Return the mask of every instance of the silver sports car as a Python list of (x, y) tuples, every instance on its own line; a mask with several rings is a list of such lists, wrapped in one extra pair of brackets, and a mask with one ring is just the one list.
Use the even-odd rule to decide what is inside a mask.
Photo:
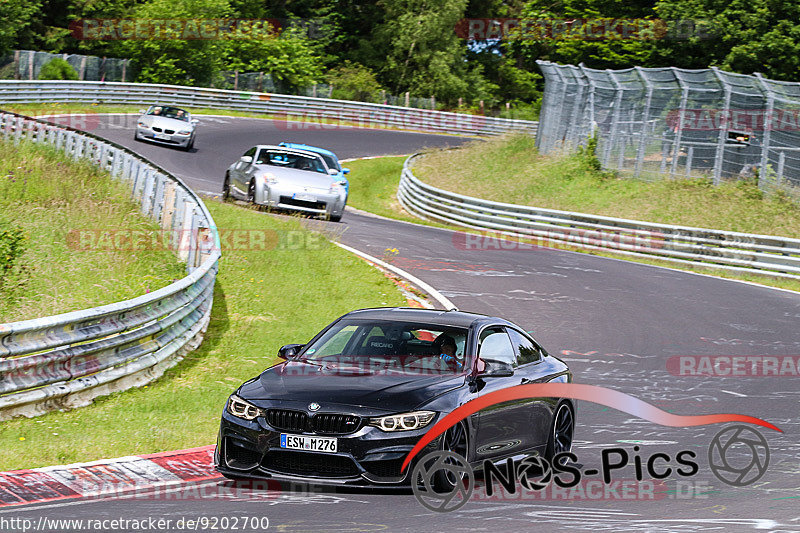
[(321, 155), (315, 152), (270, 145), (259, 145), (248, 150), (226, 171), (223, 187), (223, 195), (226, 199), (230, 197), (273, 208), (299, 211), (322, 216), (333, 221), (339, 221), (343, 215), (347, 194), (344, 183), (336, 177), (340, 170), (329, 168)]
[(138, 141), (145, 140), (179, 147), (187, 151), (193, 147), (195, 139), (195, 131), (198, 121), (191, 118), (190, 113), (177, 107), (157, 105), (153, 105), (146, 110), (140, 110), (141, 115), (138, 119), (134, 139)]

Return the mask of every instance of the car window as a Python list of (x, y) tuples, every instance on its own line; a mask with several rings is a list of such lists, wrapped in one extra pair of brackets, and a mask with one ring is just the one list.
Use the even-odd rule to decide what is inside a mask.
[(497, 361), (506, 363), (516, 367), (517, 363), (516, 357), (513, 346), (508, 335), (503, 328), (488, 328), (481, 333), (480, 339), (479, 356), (485, 361)]
[(254, 156), (257, 149), (257, 147), (253, 147), (245, 152), (243, 155), (243, 156), (247, 156), (252, 157)]
[(326, 154), (320, 154), (329, 168), (337, 170), (341, 170), (341, 167), (340, 167), (336, 158), (330, 156)]
[(537, 346), (528, 338), (519, 332), (513, 329), (508, 329), (508, 333), (516, 352), (517, 360), (519, 365), (522, 365), (540, 360), (541, 354)]
[(337, 330), (316, 347), (308, 350), (307, 355), (315, 355), (318, 357), (322, 357), (330, 355), (338, 355), (342, 354), (345, 348), (358, 328), (356, 325), (349, 325)]

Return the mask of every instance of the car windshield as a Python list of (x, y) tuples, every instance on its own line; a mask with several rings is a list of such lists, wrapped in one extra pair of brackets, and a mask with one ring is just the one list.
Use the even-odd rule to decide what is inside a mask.
[(361, 320), (352, 319), (338, 321), (313, 343), (307, 346), (301, 358), (306, 361), (320, 362), (325, 364), (368, 367), (373, 370), (381, 368), (406, 372), (457, 373), (470, 368), (471, 360), (464, 355), (468, 329), (464, 328), (412, 322)]
[(156, 116), (161, 116), (168, 118), (189, 122), (189, 114), (184, 110), (179, 108), (167, 106), (153, 106), (148, 110), (147, 115)]
[(289, 152), (261, 149), (256, 160), (256, 164), (260, 164), (283, 167), (322, 173), (327, 174), (328, 171), (320, 158), (315, 158)]
[(337, 170), (341, 170), (341, 169), (336, 158), (326, 154), (320, 154), (323, 159), (324, 159), (326, 163), (329, 168)]

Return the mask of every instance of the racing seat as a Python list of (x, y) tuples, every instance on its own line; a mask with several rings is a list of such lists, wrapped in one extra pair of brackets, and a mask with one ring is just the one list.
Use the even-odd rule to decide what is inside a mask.
[(384, 336), (374, 335), (368, 338), (362, 349), (363, 355), (395, 355), (397, 343)]

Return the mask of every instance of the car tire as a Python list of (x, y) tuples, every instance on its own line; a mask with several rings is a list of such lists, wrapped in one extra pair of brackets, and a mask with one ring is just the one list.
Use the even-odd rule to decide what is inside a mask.
[[(445, 431), (441, 438), (440, 450), (453, 452), (462, 456), (466, 462), (468, 448), (467, 429), (465, 423), (462, 421)], [(433, 480), (433, 487), (436, 492), (444, 493), (448, 493), (452, 491), (456, 482), (460, 482), (462, 478), (456, 478), (454, 474), (441, 471), (435, 473)]]
[(248, 185), (247, 202), (252, 204), (255, 203), (255, 181), (251, 179)]
[(335, 222), (340, 222), (343, 215), (341, 214), (337, 215), (331, 215), (329, 219), (330, 221)]
[(545, 454), (545, 458), (551, 462), (557, 453), (567, 452), (571, 450), (574, 435), (575, 419), (573, 409), (569, 403), (565, 402), (560, 402), (556, 408), (550, 428)]
[(231, 196), (230, 193), (230, 180), (229, 175), (230, 174), (226, 173), (223, 183), (222, 190), (222, 197), (223, 201), (229, 200)]

